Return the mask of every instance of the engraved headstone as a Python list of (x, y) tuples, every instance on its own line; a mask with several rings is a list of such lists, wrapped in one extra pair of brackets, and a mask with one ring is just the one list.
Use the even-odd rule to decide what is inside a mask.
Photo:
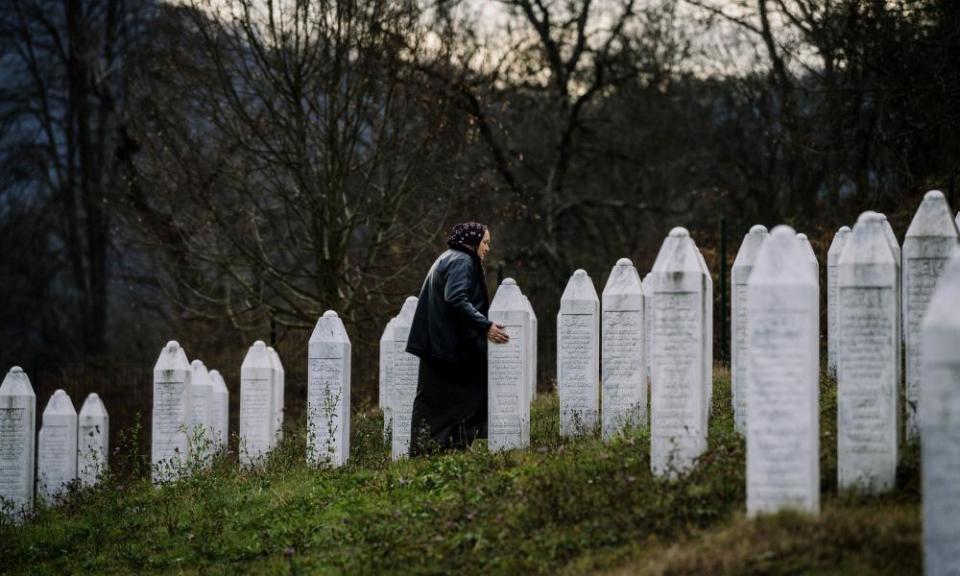
[(393, 412), (392, 407), (393, 385), (392, 381), (394, 345), (393, 334), (396, 318), (391, 318), (385, 328), (379, 343), (379, 377), (378, 404), (383, 414), (384, 438), (388, 438), (393, 426)]
[(560, 310), (557, 317), (557, 359), (558, 391), (560, 406), (560, 436), (569, 436), (592, 431), (598, 422), (599, 402), (600, 302), (592, 281), (583, 269), (574, 272), (567, 284), (561, 299)]
[(191, 364), (192, 373), (191, 396), (191, 431), (192, 453), (198, 460), (208, 464), (212, 461), (212, 456), (214, 451), (213, 438), (211, 431), (213, 385), (206, 367), (202, 361), (194, 360)]
[(836, 233), (828, 250), (827, 265), (827, 314), (828, 318), (827, 331), (828, 359), (828, 373), (835, 378), (837, 370), (837, 353), (840, 333), (837, 328), (838, 308), (838, 264), (840, 256), (851, 232), (849, 226), (842, 226)]
[(939, 280), (920, 330), (924, 353), (921, 358), (923, 378), (920, 391), (919, 426), (921, 432), (924, 559), (925, 573), (929, 575), (960, 574), (960, 451), (960, 309), (956, 306), (960, 299), (960, 250), (957, 250)]
[(343, 323), (335, 311), (329, 310), (319, 319), (309, 340), (308, 422), (307, 459), (312, 465), (340, 466), (346, 463), (350, 452), (350, 442), (351, 344)]
[(7, 504), (6, 510), (16, 519), (33, 510), (35, 458), (36, 397), (26, 373), (19, 367), (12, 367), (5, 376), (0, 388), (0, 500)]
[(78, 416), (78, 476), (82, 484), (86, 486), (92, 486), (98, 484), (108, 465), (109, 449), (109, 416), (103, 403), (96, 393), (91, 393), (86, 398)]
[(248, 350), (241, 367), (241, 380), (239, 430), (239, 460), (241, 465), (249, 466), (261, 463), (274, 445), (273, 441), (276, 434), (274, 370), (269, 351), (264, 342), (258, 340)]
[(283, 439), (284, 407), (285, 383), (285, 372), (281, 361), (279, 355), (273, 347), (268, 346), (267, 349), (270, 357), (272, 372), (274, 423), (274, 433), (272, 441), (274, 447)]
[(904, 323), (906, 351), (906, 434), (908, 441), (916, 440), (918, 434), (917, 415), (920, 393), (923, 348), (920, 341), (920, 328), (937, 284), (958, 242), (958, 233), (944, 195), (939, 191), (929, 191), (925, 196), (908, 229), (904, 240), (902, 256)]
[(229, 391), (222, 376), (218, 370), (210, 370), (209, 375), (213, 388), (211, 399), (211, 430), (216, 451), (225, 451), (229, 437)]
[(747, 359), (747, 319), (748, 297), (747, 283), (752, 272), (759, 249), (768, 236), (768, 229), (761, 225), (754, 225), (744, 237), (731, 270), (731, 391), (734, 414), (735, 430), (741, 434), (746, 434), (746, 417), (747, 411), (746, 380), (749, 367)]
[(898, 284), (896, 260), (884, 232), (884, 221), (879, 214), (867, 212), (860, 216), (840, 257), (838, 275), (838, 329), (840, 333), (838, 356), (838, 479), (840, 489), (857, 488), (869, 492), (880, 492), (893, 487), (897, 461), (897, 351), (900, 345), (896, 329), (898, 316), (896, 291)]
[(632, 262), (626, 258), (621, 258), (611, 271), (602, 293), (601, 366), (602, 382), (601, 393), (601, 423), (602, 437), (607, 440), (628, 427), (646, 427), (647, 417), (647, 391), (644, 373), (645, 360), (643, 346), (644, 314), (644, 294), (640, 277)]
[(176, 341), (169, 341), (161, 352), (154, 368), (151, 451), (151, 458), (154, 482), (175, 480), (189, 458), (188, 437), (192, 414), (191, 403), (192, 370), (185, 353)]
[(411, 296), (406, 299), (396, 320), (394, 329), (393, 382), (393, 432), (391, 446), (392, 459), (397, 460), (408, 456), (410, 447), (413, 405), (417, 390), (419, 370), (419, 358), (405, 350), (418, 300)]
[(46, 502), (53, 502), (77, 476), (77, 443), (78, 420), (77, 413), (71, 400), (64, 390), (58, 389), (52, 395), (42, 415), (42, 423), (37, 442), (37, 495)]
[(703, 371), (702, 380), (704, 387), (706, 400), (703, 405), (702, 416), (704, 434), (708, 429), (710, 412), (712, 407), (713, 389), (713, 379), (712, 375), (713, 361), (713, 280), (701, 251), (697, 248), (702, 273), (704, 277), (704, 292), (702, 301), (703, 309), (703, 336), (702, 340), (703, 350)]
[(706, 403), (704, 376), (704, 300), (706, 285), (699, 253), (685, 228), (673, 228), (662, 244), (653, 268), (653, 292), (651, 428), (651, 468), (657, 476), (674, 476), (689, 469), (707, 446), (703, 415)]
[(529, 400), (531, 401), (535, 398), (537, 391), (537, 381), (538, 375), (537, 371), (538, 359), (538, 347), (537, 343), (538, 339), (538, 320), (535, 312), (527, 296), (523, 294), (523, 299), (530, 316), (530, 324), (527, 351), (528, 349), (529, 360), (528, 364), (530, 373), (528, 385), (529, 387)]
[(792, 229), (786, 226), (777, 226), (760, 248), (748, 284), (748, 363), (746, 392), (748, 396), (747, 433), (747, 514), (772, 513), (789, 508), (814, 513), (819, 512), (819, 433), (818, 392), (819, 356), (818, 329), (819, 322), (817, 281), (808, 265), (809, 256)]
[(509, 342), (501, 344), (490, 342), (488, 348), (488, 447), (492, 451), (529, 447), (530, 406), (529, 395), (531, 371), (529, 350), (531, 314), (520, 290), (513, 278), (505, 278), (497, 291), (489, 308), (489, 320), (503, 326), (510, 338)]

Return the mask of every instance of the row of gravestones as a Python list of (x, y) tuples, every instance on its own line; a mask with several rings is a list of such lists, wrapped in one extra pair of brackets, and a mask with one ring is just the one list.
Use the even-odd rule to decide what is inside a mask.
[(35, 494), (48, 503), (54, 502), (68, 486), (78, 481), (84, 486), (93, 486), (98, 483), (108, 464), (109, 419), (105, 406), (95, 392), (87, 396), (78, 415), (70, 396), (63, 390), (56, 390), (43, 410), (41, 427), (35, 441), (36, 397), (27, 374), (18, 366), (9, 370), (0, 386), (0, 495), (1, 513), (18, 517), (32, 510)]

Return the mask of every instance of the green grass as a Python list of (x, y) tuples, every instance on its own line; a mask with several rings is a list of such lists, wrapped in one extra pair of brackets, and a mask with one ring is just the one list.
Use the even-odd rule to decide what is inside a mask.
[(127, 437), (124, 470), (133, 471), (108, 481), (98, 490), (72, 491), (60, 507), (39, 509), (34, 519), (21, 526), (0, 525), (1, 571), (30, 574), (75, 573), (291, 574), (340, 573), (609, 573), (613, 574), (762, 573), (918, 573), (921, 559), (917, 453), (905, 453), (896, 491), (879, 499), (835, 493), (835, 398), (827, 383), (821, 396), (823, 514), (817, 519), (789, 513), (753, 520), (744, 519), (745, 444), (732, 430), (727, 373), (718, 369), (709, 448), (698, 467), (675, 483), (657, 480), (649, 473), (649, 437), (641, 429), (605, 444), (595, 438), (559, 439), (557, 396), (545, 395), (535, 402), (532, 420), (532, 448), (492, 455), (480, 444), (469, 451), (390, 463), (378, 413), (355, 415), (351, 464), (339, 470), (315, 470), (304, 465), (304, 433), (293, 429), (262, 471), (243, 472), (228, 457), (180, 482), (157, 489), (142, 479), (143, 456), (129, 453), (137, 438)]

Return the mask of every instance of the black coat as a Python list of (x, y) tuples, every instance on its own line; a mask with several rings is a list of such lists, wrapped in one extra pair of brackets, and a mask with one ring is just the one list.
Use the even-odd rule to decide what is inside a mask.
[(406, 351), (423, 359), (453, 361), (486, 352), (486, 333), (491, 323), (487, 318), (489, 300), (479, 257), (474, 253), (458, 249), (449, 249), (437, 258), (423, 283), (408, 339)]

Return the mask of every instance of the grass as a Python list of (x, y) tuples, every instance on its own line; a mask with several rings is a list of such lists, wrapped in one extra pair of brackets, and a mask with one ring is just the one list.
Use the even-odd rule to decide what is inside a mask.
[(835, 397), (828, 382), (822, 392), (822, 514), (817, 518), (785, 513), (749, 521), (744, 517), (745, 443), (733, 432), (728, 373), (717, 370), (709, 450), (692, 472), (675, 482), (658, 481), (649, 473), (649, 437), (640, 429), (605, 444), (594, 437), (560, 440), (556, 395), (543, 395), (534, 404), (530, 450), (493, 454), (478, 444), (468, 451), (391, 463), (378, 414), (355, 414), (351, 464), (338, 470), (314, 470), (304, 463), (304, 431), (292, 429), (261, 471), (239, 471), (234, 457), (221, 457), (210, 470), (197, 470), (186, 480), (157, 489), (144, 479), (143, 455), (133, 453), (138, 431), (134, 428), (121, 447), (124, 475), (110, 478), (97, 490), (72, 490), (59, 507), (41, 509), (23, 526), (0, 525), (1, 573), (192, 574), (460, 573), (743, 574), (868, 574), (919, 573), (921, 564), (919, 476), (916, 452), (904, 454), (896, 491), (880, 498), (836, 493)]

